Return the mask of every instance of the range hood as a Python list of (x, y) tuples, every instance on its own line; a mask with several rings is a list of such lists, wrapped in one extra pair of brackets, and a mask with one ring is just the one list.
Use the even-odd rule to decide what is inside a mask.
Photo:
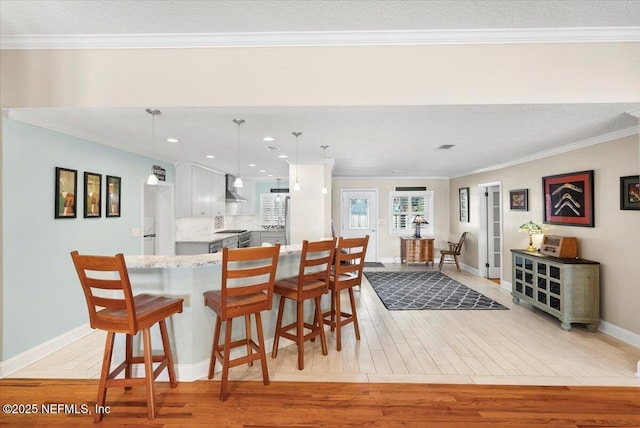
[(233, 187), (233, 182), (235, 181), (235, 177), (229, 174), (225, 174), (226, 184), (226, 193), (225, 202), (246, 202), (248, 201), (236, 193), (235, 187)]

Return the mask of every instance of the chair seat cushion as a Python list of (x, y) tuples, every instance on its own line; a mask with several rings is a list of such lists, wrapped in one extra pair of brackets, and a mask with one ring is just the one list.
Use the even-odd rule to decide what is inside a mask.
[[(150, 327), (157, 322), (166, 318), (176, 313), (181, 313), (183, 309), (183, 298), (173, 298), (161, 296), (145, 294), (134, 296), (134, 301), (136, 312), (136, 316), (138, 323), (138, 330)], [(108, 308), (97, 312), (96, 327), (110, 331), (123, 332), (129, 332), (129, 327), (127, 313), (127, 309), (116, 309)]]

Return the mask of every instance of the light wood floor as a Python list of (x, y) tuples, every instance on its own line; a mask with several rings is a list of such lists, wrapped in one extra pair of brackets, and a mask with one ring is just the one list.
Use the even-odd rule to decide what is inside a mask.
[[(0, 425), (23, 426), (103, 426), (212, 427), (435, 427), (441, 428), (510, 427), (582, 428), (593, 427), (640, 427), (640, 395), (637, 388), (622, 387), (442, 385), (424, 384), (409, 384), (273, 382), (267, 387), (260, 382), (236, 382), (230, 384), (230, 396), (224, 403), (218, 400), (220, 382), (202, 381), (180, 383), (172, 390), (166, 382), (156, 383), (157, 416), (154, 420), (147, 420), (145, 389), (139, 386), (126, 394), (122, 388), (111, 388), (106, 396), (110, 413), (104, 416), (101, 424), (94, 425), (92, 415), (82, 413), (94, 411), (97, 384), (96, 380), (26, 380), (2, 379), (0, 383), (3, 403), (35, 403), (38, 414), (3, 414), (0, 418)], [(52, 408), (60, 411), (55, 414), (42, 414)], [(67, 404), (67, 410), (57, 404)]]
[[(446, 311), (388, 311), (366, 280), (356, 294), (362, 338), (355, 342), (352, 325), (343, 331), (343, 351), (336, 352), (333, 334), (328, 332), (329, 356), (322, 356), (318, 342), (306, 344), (305, 371), (296, 370), (296, 345), (281, 349), (277, 359), (268, 358), (271, 381), (320, 382), (478, 384), (506, 385), (623, 386), (640, 387), (640, 378), (635, 375), (637, 363), (640, 359), (640, 349), (624, 343), (600, 332), (590, 333), (582, 326), (576, 326), (569, 332), (562, 330), (558, 320), (525, 304), (512, 304), (510, 293), (488, 280), (446, 266), (443, 270), (446, 274), (510, 308), (510, 310)], [(105, 337), (101, 332), (95, 332), (60, 351), (8, 376), (12, 378), (98, 378)], [(242, 366), (232, 369), (230, 380), (260, 380), (259, 364), (251, 368)], [(426, 270), (423, 264), (405, 266), (388, 263), (385, 268), (371, 268), (371, 270)]]

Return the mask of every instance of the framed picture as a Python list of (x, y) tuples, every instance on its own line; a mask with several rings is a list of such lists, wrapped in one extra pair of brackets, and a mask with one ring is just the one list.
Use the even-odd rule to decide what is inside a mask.
[(89, 172), (84, 172), (84, 218), (101, 218), (101, 197), (102, 175)]
[(122, 178), (108, 175), (106, 177), (106, 186), (107, 190), (106, 199), (106, 210), (105, 208), (106, 217), (120, 217), (121, 213), (121, 179)]
[(520, 189), (516, 190), (510, 190), (510, 210), (528, 211), (528, 189)]
[(76, 206), (77, 184), (77, 171), (75, 170), (57, 167), (55, 169), (55, 218), (76, 218)]
[(620, 210), (640, 210), (640, 175), (636, 175), (634, 176), (630, 176), (620, 177)]
[(575, 226), (594, 227), (594, 204), (593, 181), (593, 170), (550, 176), (542, 178), (544, 201), (544, 223)]
[(459, 206), (460, 214), (459, 214), (461, 222), (469, 222), (469, 190), (468, 186), (463, 188), (459, 188)]

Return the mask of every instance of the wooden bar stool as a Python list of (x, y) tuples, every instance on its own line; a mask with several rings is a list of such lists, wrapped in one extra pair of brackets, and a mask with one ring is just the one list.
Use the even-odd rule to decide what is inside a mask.
[[(270, 310), (272, 305), (275, 277), (281, 244), (276, 244), (272, 247), (256, 247), (230, 250), (224, 247), (223, 252), (221, 289), (204, 292), (205, 305), (211, 308), (217, 315), (208, 376), (209, 380), (213, 378), (216, 361), (220, 361), (222, 365), (222, 377), (220, 395), (220, 400), (225, 401), (227, 397), (228, 373), (230, 368), (246, 363), (252, 364), (254, 360), (261, 359), (264, 386), (269, 384), (268, 371), (260, 311)], [(246, 338), (231, 342), (232, 327), (232, 320), (237, 317), (245, 317)], [(231, 348), (247, 346), (247, 355), (230, 359)], [(251, 339), (250, 314), (254, 314), (258, 339), (258, 345)], [(219, 344), (222, 321), (226, 321), (226, 326), (224, 344)]]
[[(329, 279), (336, 243), (336, 239), (329, 240), (314, 242), (303, 241), (299, 272), (297, 276), (283, 279), (276, 282), (274, 287), (275, 293), (281, 296), (277, 318), (272, 353), (273, 358), (277, 357), (279, 338), (284, 337), (297, 343), (298, 351), (298, 370), (304, 370), (304, 342), (320, 336), (323, 355), (328, 355), (321, 310), (321, 296), (328, 293)], [(283, 327), (282, 322), (285, 303), (288, 298), (296, 302), (296, 321)], [(315, 313), (313, 324), (304, 322), (304, 301), (314, 299)], [(295, 335), (288, 332), (294, 328), (297, 330)], [(303, 333), (306, 328), (312, 330), (307, 334)]]
[[(341, 327), (347, 324), (353, 322), (355, 331), (356, 339), (360, 341), (360, 336), (353, 287), (361, 285), (365, 257), (369, 236), (367, 235), (362, 238), (346, 238), (340, 237), (337, 245), (334, 270), (330, 278), (330, 282), (329, 286), (331, 293), (331, 310), (322, 314), (323, 322), (331, 326), (331, 330), (336, 332), (337, 351), (341, 351)], [(342, 312), (340, 297), (341, 290), (348, 290), (350, 301), (351, 313)]]
[[(108, 387), (123, 387), (128, 390), (137, 385), (146, 385), (147, 395), (148, 419), (155, 419), (154, 379), (167, 367), (171, 387), (175, 388), (177, 384), (165, 320), (173, 314), (183, 312), (183, 299), (144, 294), (133, 296), (126, 266), (123, 255), (104, 256), (81, 255), (76, 251), (72, 251), (71, 256), (83, 289), (87, 303), (91, 327), (107, 331), (107, 335), (97, 401), (98, 406), (104, 407)], [(116, 368), (110, 372), (114, 341), (116, 332), (126, 334), (125, 360)], [(152, 356), (150, 329), (155, 323), (159, 324), (163, 345), (164, 355)], [(132, 344), (133, 338), (141, 330), (143, 334), (144, 357), (133, 357)], [(145, 378), (132, 378), (132, 364), (145, 364)], [(98, 290), (120, 295), (117, 297), (104, 297), (93, 294)], [(104, 414), (96, 411), (93, 422), (99, 422)], [(114, 378), (124, 370), (124, 379)], [(152, 363), (160, 363), (154, 371)]]

